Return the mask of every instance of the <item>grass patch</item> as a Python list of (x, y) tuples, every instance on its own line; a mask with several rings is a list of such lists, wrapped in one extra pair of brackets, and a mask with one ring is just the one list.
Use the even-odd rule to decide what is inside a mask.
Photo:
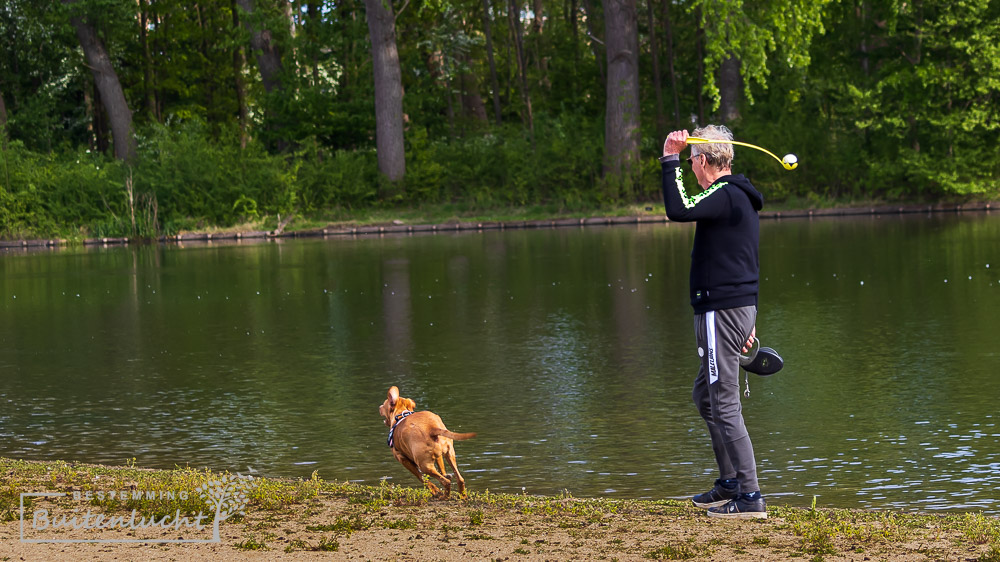
[(647, 553), (646, 558), (661, 560), (685, 560), (708, 554), (705, 550), (696, 546), (682, 545), (666, 545)]
[(467, 534), (463, 537), (468, 540), (495, 540), (496, 537), (488, 534)]
[(340, 546), (339, 542), (331, 538), (322, 537), (318, 543), (313, 547), (309, 550), (318, 551), (323, 551), (327, 552), (338, 551)]
[(268, 546), (261, 540), (259, 540), (254, 535), (244, 540), (235, 544), (234, 546), (237, 550), (246, 551), (263, 551), (270, 550)]
[(969, 513), (961, 516), (957, 516), (955, 521), (951, 524), (957, 527), (968, 540), (975, 544), (991, 544), (1000, 545), (1000, 520), (986, 516), (980, 513), (974, 514)]
[(396, 519), (384, 521), (382, 524), (384, 528), (403, 530), (412, 530), (417, 528), (417, 521), (415, 517), (411, 516), (403, 519)]
[(365, 520), (359, 515), (356, 514), (348, 517), (338, 517), (334, 523), (329, 524), (306, 526), (306, 530), (316, 532), (330, 532), (341, 533), (349, 535), (354, 532), (368, 529), (372, 526), (371, 522)]
[[(262, 550), (274, 543), (277, 528), (291, 541), (280, 546), (289, 552), (340, 549), (337, 539), (371, 529), (374, 536), (386, 529), (408, 530), (427, 529), (429, 533), (409, 533), (418, 550), (426, 544), (459, 540), (488, 541), (505, 553), (517, 548), (535, 555), (568, 534), (574, 541), (557, 547), (572, 549), (589, 542), (593, 548), (608, 549), (609, 558), (618, 553), (655, 559), (685, 559), (706, 557), (713, 551), (740, 553), (760, 550), (776, 557), (820, 560), (833, 554), (870, 553), (875, 557), (891, 553), (905, 556), (922, 553), (939, 558), (962, 556), (988, 561), (1000, 562), (1000, 518), (982, 514), (933, 515), (890, 511), (770, 507), (769, 519), (744, 523), (739, 533), (705, 525), (703, 510), (693, 508), (688, 502), (574, 498), (565, 494), (548, 497), (473, 491), (464, 499), (432, 500), (425, 488), (399, 486), (381, 482), (376, 486), (324, 481), (316, 473), (306, 480), (256, 479), (257, 485), (250, 494), (245, 518), (230, 517), (224, 523), (239, 525), (241, 541), (233, 546), (240, 550)], [(0, 458), (0, 519), (17, 520), (20, 494), (27, 491), (94, 492), (99, 490), (190, 491), (227, 474), (182, 467), (171, 470), (147, 470), (134, 466), (110, 467), (59, 462), (33, 463)], [(149, 516), (209, 510), (197, 493), (183, 497), (94, 498), (93, 504), (106, 511), (138, 510)], [(292, 539), (304, 531), (314, 534), (304, 539)], [(659, 549), (647, 541), (659, 536)], [(42, 505), (69, 499), (36, 501)], [(405, 540), (397, 534), (389, 540)]]

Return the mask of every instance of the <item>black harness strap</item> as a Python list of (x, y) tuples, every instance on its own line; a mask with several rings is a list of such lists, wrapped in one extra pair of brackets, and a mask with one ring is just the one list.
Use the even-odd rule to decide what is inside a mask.
[(394, 444), (394, 431), (397, 425), (404, 419), (413, 413), (412, 411), (406, 410), (396, 416), (393, 424), (389, 432), (387, 442), (388, 447), (392, 448)]

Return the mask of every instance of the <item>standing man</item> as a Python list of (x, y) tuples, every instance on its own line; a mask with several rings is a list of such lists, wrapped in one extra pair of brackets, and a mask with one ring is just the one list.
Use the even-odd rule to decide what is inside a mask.
[[(683, 130), (670, 133), (665, 142), (661, 159), (663, 193), (667, 217), (672, 221), (697, 223), (692, 254), (690, 277), (690, 297), (694, 312), (694, 326), (701, 365), (695, 381), (692, 397), (708, 427), (720, 474), (712, 489), (693, 498), (695, 506), (707, 508), (709, 517), (766, 519), (766, 506), (758, 484), (754, 453), (742, 414), (739, 383), (740, 354), (754, 341), (759, 271), (759, 212), (764, 198), (742, 174), (732, 175), (733, 144), (693, 144), (688, 161), (703, 191), (690, 198), (685, 191), (679, 154), (688, 146), (688, 132)], [(733, 140), (732, 132), (724, 126), (711, 125), (694, 130), (692, 136), (710, 139)]]

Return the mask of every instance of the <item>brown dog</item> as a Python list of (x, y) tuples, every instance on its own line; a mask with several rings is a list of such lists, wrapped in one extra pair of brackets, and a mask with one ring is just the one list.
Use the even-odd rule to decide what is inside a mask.
[[(444, 459), (446, 459), (454, 471), (454, 477), (458, 481), (459, 493), (465, 497), (465, 482), (458, 469), (452, 440), (462, 440), (475, 437), (476, 433), (452, 433), (445, 426), (439, 416), (429, 411), (414, 412), (416, 406), (412, 399), (400, 397), (398, 387), (392, 386), (388, 391), (387, 399), (379, 408), (379, 413), (384, 419), (385, 426), (390, 427), (388, 443), (396, 459), (422, 482), (434, 496), (444, 500), (450, 495), (451, 481), (445, 473)], [(432, 476), (440, 482), (443, 488), (443, 492), (430, 482), (428, 476)]]

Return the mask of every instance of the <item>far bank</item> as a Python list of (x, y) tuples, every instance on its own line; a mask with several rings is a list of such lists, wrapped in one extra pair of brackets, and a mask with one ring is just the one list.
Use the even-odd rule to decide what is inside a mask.
[[(126, 245), (140, 243), (169, 243), (307, 238), (367, 235), (402, 235), (415, 233), (625, 225), (669, 222), (664, 213), (663, 204), (658, 203), (596, 209), (592, 211), (569, 212), (563, 209), (542, 206), (480, 211), (457, 208), (451, 205), (399, 209), (342, 210), (325, 218), (289, 216), (263, 219), (226, 228), (197, 226), (174, 234), (164, 234), (142, 238), (118, 237), (88, 237), (86, 233), (66, 238), (39, 238), (0, 240), (0, 250), (33, 249), (79, 245), (88, 246)], [(799, 207), (785, 203), (761, 212), (761, 219), (770, 220), (833, 217), (980, 212), (990, 212), (1000, 208), (1000, 201), (973, 200), (930, 203), (888, 203), (881, 201), (812, 207)]]

